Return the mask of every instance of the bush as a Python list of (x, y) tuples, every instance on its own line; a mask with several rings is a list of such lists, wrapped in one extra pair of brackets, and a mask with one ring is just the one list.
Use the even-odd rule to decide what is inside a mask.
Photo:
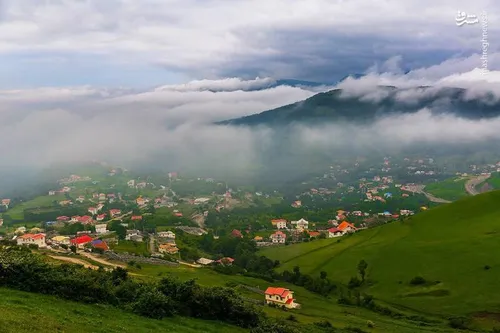
[(150, 289), (142, 292), (139, 296), (137, 302), (135, 302), (132, 308), (134, 312), (140, 315), (156, 319), (161, 319), (168, 316), (172, 316), (174, 307), (171, 299), (156, 289), (150, 288)]
[(374, 322), (369, 320), (367, 322), (367, 326), (370, 328), (374, 328), (375, 326)]
[(291, 314), (292, 315), (289, 315), (286, 319), (293, 322), (298, 322), (298, 320), (295, 315)]
[(415, 277), (410, 280), (410, 284), (413, 285), (422, 285), (426, 283), (426, 281), (423, 277), (419, 276), (417, 276)]
[(361, 286), (362, 282), (359, 278), (355, 277), (352, 277), (349, 282), (348, 284), (348, 288), (351, 289), (357, 288), (357, 287)]
[(485, 265), (484, 268), (484, 270), (489, 270), (491, 267), (489, 265)]
[(316, 322), (313, 324), (315, 325), (322, 328), (331, 328), (333, 327), (331, 323), (329, 321), (325, 320), (324, 321)]
[(455, 329), (467, 329), (468, 320), (464, 317), (453, 317), (449, 319), (449, 326)]

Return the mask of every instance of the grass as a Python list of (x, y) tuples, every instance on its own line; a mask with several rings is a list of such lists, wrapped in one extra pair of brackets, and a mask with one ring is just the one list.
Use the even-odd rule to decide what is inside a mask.
[(447, 200), (453, 201), (469, 196), (465, 189), (465, 184), (468, 179), (458, 178), (453, 178), (442, 181), (430, 184), (425, 187), (425, 191), (439, 198)]
[(12, 333), (33, 332), (35, 326), (38, 333), (61, 332), (72, 332), (76, 333), (97, 332), (116, 333), (127, 332), (141, 333), (152, 332), (168, 332), (177, 333), (212, 332), (216, 333), (245, 332), (245, 330), (232, 326), (216, 322), (180, 317), (169, 318), (162, 320), (147, 319), (109, 306), (99, 305), (88, 305), (59, 299), (55, 297), (0, 288), (0, 332), (5, 333)]
[(148, 251), (148, 243), (146, 239), (144, 242), (137, 242), (124, 240), (120, 240), (117, 244), (111, 244), (109, 245), (112, 250), (116, 252), (123, 252), (134, 253), (138, 255), (142, 255), (146, 253), (150, 253)]
[[(381, 332), (408, 333), (417, 331), (426, 332), (451, 332), (442, 323), (427, 327), (419, 327), (414, 323), (385, 317), (365, 309), (338, 305), (335, 298), (326, 298), (308, 291), (304, 288), (285, 283), (278, 283), (279, 286), (290, 288), (294, 291), (297, 302), (301, 304), (302, 308), (292, 312), (296, 316), (300, 323), (308, 324), (320, 321), (327, 320), (337, 327), (365, 327), (368, 320), (375, 322), (377, 327), (370, 332)], [(145, 264), (141, 264), (142, 269), (128, 267), (130, 272), (138, 274), (135, 278), (152, 281), (168, 276), (175, 276), (182, 280), (195, 279), (201, 285), (212, 286), (243, 285), (263, 290), (272, 284), (260, 279), (238, 275), (222, 275), (208, 268), (193, 268), (186, 266), (173, 267)], [(263, 307), (264, 311), (270, 316), (284, 319), (290, 316), (291, 312), (267, 307)], [(237, 289), (243, 297), (252, 299), (263, 300), (263, 295), (241, 287)]]
[(58, 201), (66, 200), (66, 197), (62, 194), (51, 196), (39, 196), (31, 200), (18, 204), (11, 209), (6, 212), (6, 214), (10, 215), (12, 219), (17, 220), (22, 220), (24, 217), (24, 211), (25, 209), (41, 207), (49, 206), (53, 206), (53, 201)]
[[(291, 269), (295, 266), (299, 266), (302, 272), (317, 275), (324, 270), (331, 279), (345, 283), (352, 277), (357, 275), (357, 264), (362, 258), (368, 262), (367, 278), (369, 283), (364, 291), (390, 304), (420, 312), (445, 317), (453, 315), (470, 316), (477, 312), (500, 313), (500, 294), (496, 293), (497, 283), (500, 278), (500, 258), (497, 254), (500, 231), (500, 191), (494, 191), (434, 208), (401, 222), (395, 222), (371, 229), (365, 230), (351, 236), (343, 237), (339, 243), (334, 239), (330, 239), (277, 248), (263, 249), (261, 253), (271, 258), (280, 260), (283, 264), (281, 269)], [(409, 281), (416, 276), (421, 276), (431, 283), (420, 286), (411, 286)]]

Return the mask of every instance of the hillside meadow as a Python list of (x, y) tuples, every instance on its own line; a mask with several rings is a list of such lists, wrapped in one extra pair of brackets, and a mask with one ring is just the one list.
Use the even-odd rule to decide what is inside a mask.
[[(458, 315), (474, 318), (494, 317), (500, 310), (500, 294), (496, 288), (500, 279), (500, 258), (497, 253), (500, 243), (500, 191), (495, 191), (434, 208), (402, 221), (395, 222), (337, 239), (316, 240), (312, 242), (262, 250), (260, 254), (282, 261), (281, 270), (292, 270), (294, 266), (299, 266), (302, 272), (315, 275), (324, 270), (332, 280), (347, 284), (350, 278), (357, 275), (357, 263), (363, 259), (368, 263), (367, 282), (363, 291), (388, 304), (430, 315), (446, 317)], [(409, 282), (416, 277), (421, 277), (426, 281), (419, 285), (413, 285)]]
[(84, 333), (88, 332), (125, 333), (141, 333), (164, 332), (181, 333), (210, 332), (217, 333), (248, 332), (238, 327), (211, 321), (206, 321), (183, 317), (176, 317), (160, 320), (150, 319), (132, 314), (109, 306), (101, 305), (88, 305), (60, 299), (55, 297), (19, 291), (10, 289), (0, 288), (0, 332), (5, 333), (28, 333), (33, 332), (35, 328), (37, 333), (61, 332)]

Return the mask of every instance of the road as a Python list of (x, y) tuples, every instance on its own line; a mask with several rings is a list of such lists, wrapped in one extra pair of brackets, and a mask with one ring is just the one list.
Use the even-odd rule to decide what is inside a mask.
[(423, 194), (432, 202), (441, 203), (450, 203), (451, 201), (433, 196), (433, 195), (424, 191), (425, 185), (415, 185), (411, 186), (406, 186), (406, 190), (410, 192), (416, 193)]
[(492, 175), (488, 174), (486, 175), (482, 175), (474, 177), (468, 180), (465, 184), (465, 190), (471, 195), (476, 195), (480, 193), (475, 187), (489, 178)]

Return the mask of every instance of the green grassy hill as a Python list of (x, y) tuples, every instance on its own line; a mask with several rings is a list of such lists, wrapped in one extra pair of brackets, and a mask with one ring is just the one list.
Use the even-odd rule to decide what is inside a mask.
[[(387, 303), (421, 312), (445, 317), (457, 315), (483, 319), (494, 318), (500, 311), (500, 293), (496, 290), (500, 277), (500, 257), (497, 252), (500, 247), (500, 190), (460, 200), (451, 204), (440, 206), (401, 222), (396, 222), (360, 232), (351, 236), (343, 237), (338, 243), (336, 239), (321, 240), (278, 248), (263, 249), (262, 254), (282, 262), (282, 269), (292, 270), (294, 266), (299, 266), (304, 273), (317, 274), (321, 271), (326, 271), (331, 279), (347, 283), (351, 277), (356, 276), (358, 263), (362, 258), (368, 262), (367, 285), (364, 291)], [(409, 283), (415, 276), (422, 276), (428, 283), (414, 287)]]
[(425, 191), (439, 198), (447, 200), (453, 201), (469, 196), (469, 195), (465, 189), (465, 184), (468, 179), (466, 178), (453, 178), (426, 185)]
[(129, 332), (139, 333), (154, 332), (189, 333), (202, 332), (227, 333), (238, 332), (244, 332), (248, 331), (237, 327), (214, 322), (182, 317), (169, 318), (161, 320), (149, 319), (125, 312), (109, 306), (97, 305), (87, 305), (59, 299), (54, 297), (0, 288), (0, 332), (5, 333), (14, 333), (31, 332), (35, 331), (40, 333), (57, 332), (85, 333), (90, 332), (122, 333)]

